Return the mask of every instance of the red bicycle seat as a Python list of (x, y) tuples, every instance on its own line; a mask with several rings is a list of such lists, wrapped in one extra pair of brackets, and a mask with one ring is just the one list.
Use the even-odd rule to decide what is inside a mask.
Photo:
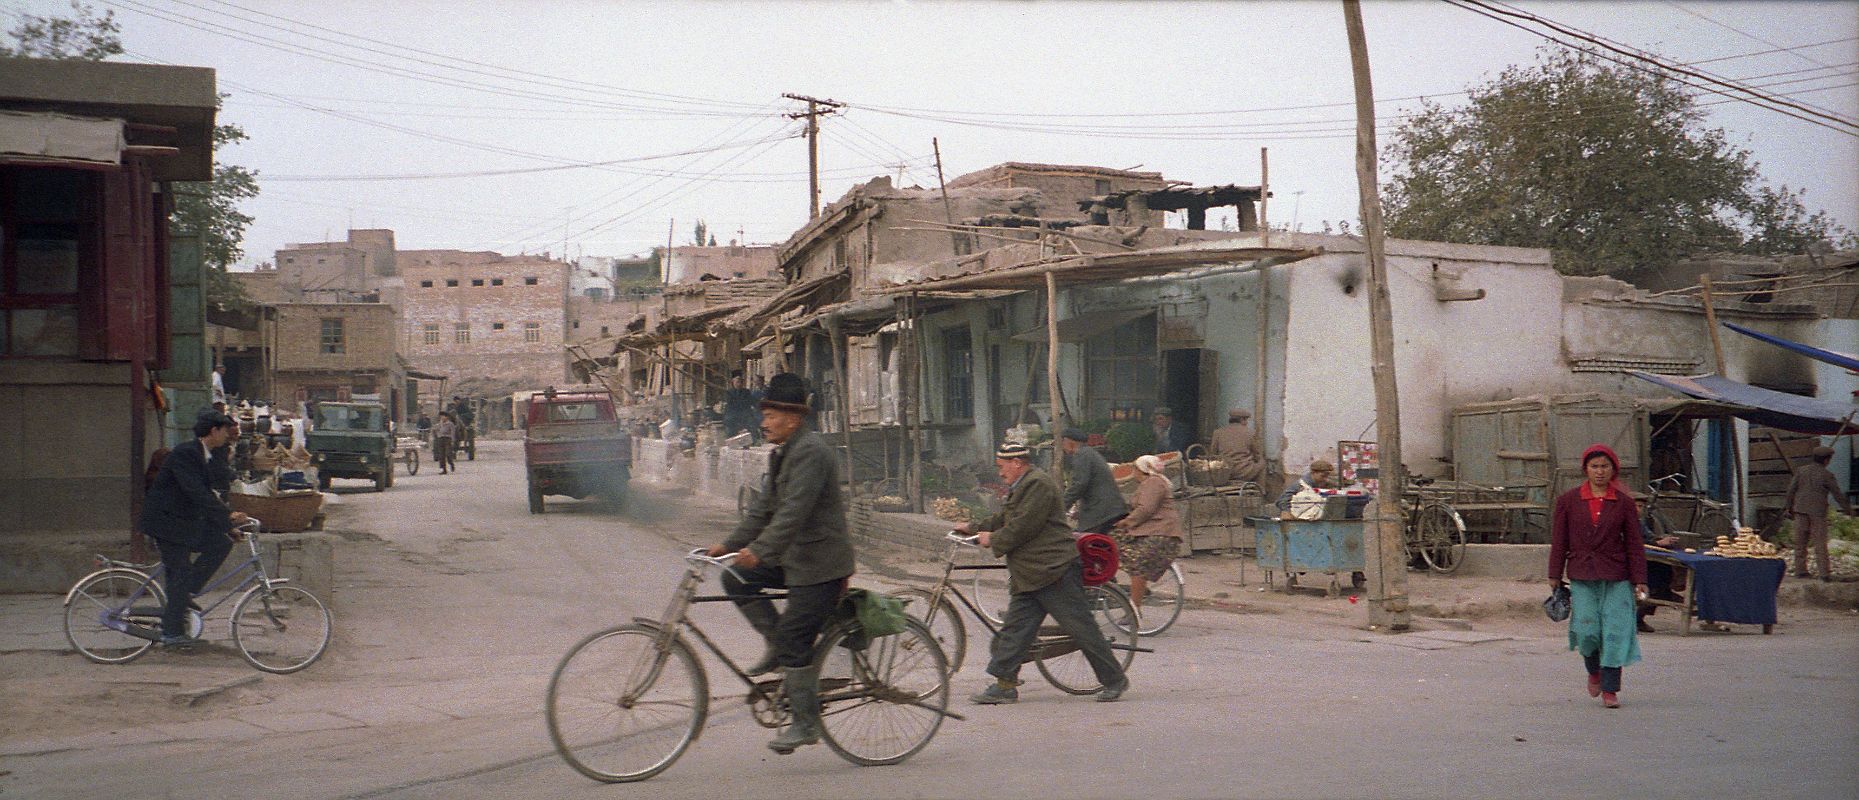
[(1083, 565), (1083, 583), (1087, 586), (1096, 586), (1109, 582), (1114, 579), (1119, 567), (1118, 549), (1113, 539), (1107, 535), (1094, 533), (1085, 533), (1077, 536), (1077, 546)]

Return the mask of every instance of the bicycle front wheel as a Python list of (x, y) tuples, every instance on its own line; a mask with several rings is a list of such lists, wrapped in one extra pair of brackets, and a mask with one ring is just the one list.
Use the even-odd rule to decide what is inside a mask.
[(1462, 562), (1467, 545), (1466, 529), (1463, 520), (1457, 511), (1447, 504), (1434, 502), (1419, 508), (1416, 524), (1416, 536), (1419, 553), (1423, 561), (1435, 572), (1445, 574), (1453, 573)]
[(992, 569), (974, 570), (972, 598), (976, 607), (984, 617), (996, 625), (1002, 624), (1011, 597), (1007, 570)]
[(235, 605), (231, 625), (234, 643), (244, 658), (256, 668), (270, 673), (287, 674), (300, 671), (316, 661), (326, 651), (333, 627), (331, 613), (314, 594), (298, 586), (280, 585), (267, 588), (261, 584), (248, 591)]
[(708, 698), (707, 678), (695, 654), (681, 638), (673, 638), (665, 649), (658, 648), (659, 629), (649, 625), (629, 624), (590, 635), (568, 651), (554, 671), (547, 691), (545, 711), (550, 737), (559, 755), (575, 770), (592, 779), (608, 783), (645, 780), (669, 768), (696, 739), (706, 719)]
[(888, 592), (889, 596), (905, 600), (907, 613), (924, 623), (947, 657), (951, 674), (960, 671), (966, 652), (966, 635), (965, 626), (954, 603), (944, 594), (936, 603), (930, 591), (913, 588), (905, 588)]
[[(1084, 653), (1070, 636), (1062, 633), (1047, 635), (1043, 631), (1032, 649), (1038, 671), (1054, 686), (1068, 693), (1081, 695), (1095, 692), (1102, 686)], [(1105, 638), (1113, 647), (1112, 654), (1122, 668), (1127, 669), (1133, 660), (1137, 641), (1137, 615), (1126, 594), (1112, 584), (1084, 588), (1092, 620)]]
[(868, 639), (862, 651), (849, 647), (864, 637), (855, 625), (836, 625), (823, 636), (816, 660), (820, 668), (821, 727), (824, 740), (831, 749), (850, 762), (864, 766), (897, 764), (924, 748), (940, 728), (949, 697), (949, 670), (946, 656), (928, 627), (912, 617), (899, 634)]
[(87, 576), (70, 594), (65, 604), (64, 629), (68, 642), (83, 656), (93, 662), (111, 664), (126, 663), (144, 654), (161, 636), (161, 615), (166, 596), (159, 585), (141, 572), (127, 569), (109, 569)]

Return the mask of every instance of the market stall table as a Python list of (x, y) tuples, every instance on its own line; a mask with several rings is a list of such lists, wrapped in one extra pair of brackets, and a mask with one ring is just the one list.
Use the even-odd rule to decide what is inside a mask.
[(1297, 573), (1313, 572), (1331, 575), (1328, 593), (1333, 597), (1341, 591), (1339, 574), (1350, 573), (1352, 585), (1359, 587), (1361, 583), (1360, 572), (1365, 569), (1362, 519), (1284, 520), (1267, 517), (1253, 518), (1257, 545), (1257, 563), (1265, 571), (1268, 587), (1275, 571), (1285, 574), (1285, 592), (1295, 586)]
[(1777, 620), (1777, 592), (1786, 569), (1785, 560), (1777, 558), (1730, 558), (1694, 553), (1677, 552), (1649, 546), (1646, 550), (1647, 562), (1666, 565), (1673, 570), (1675, 586), (1683, 578), (1684, 590), (1676, 592), (1678, 600), (1652, 598), (1646, 601), (1652, 605), (1680, 609), (1682, 623), (1681, 635), (1688, 635), (1693, 618), (1721, 623), (1762, 625), (1763, 634), (1769, 634)]

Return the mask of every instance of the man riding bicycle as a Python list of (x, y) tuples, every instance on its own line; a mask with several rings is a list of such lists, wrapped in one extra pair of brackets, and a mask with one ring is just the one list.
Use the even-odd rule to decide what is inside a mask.
[(782, 755), (821, 739), (818, 669), (811, 658), (817, 637), (834, 613), (856, 566), (837, 469), (837, 456), (823, 438), (805, 425), (812, 412), (805, 384), (798, 375), (784, 373), (774, 376), (761, 403), (763, 436), (773, 445), (763, 491), (754, 499), (735, 530), (721, 543), (708, 549), (711, 556), (737, 553), (733, 571), (722, 578), (729, 595), (759, 594), (764, 588), (787, 588), (786, 609), (778, 613), (769, 599), (736, 600), (739, 609), (768, 645), (765, 655), (747, 671), (753, 676), (782, 668), (784, 687), (793, 711), (793, 721), (768, 746)]

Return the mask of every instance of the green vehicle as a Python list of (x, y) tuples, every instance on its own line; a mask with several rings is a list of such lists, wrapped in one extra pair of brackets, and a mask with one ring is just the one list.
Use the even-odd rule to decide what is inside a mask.
[(307, 438), (307, 447), (318, 470), (318, 487), (327, 491), (333, 478), (353, 478), (373, 480), (377, 492), (393, 486), (395, 440), (388, 428), (385, 408), (377, 403), (319, 402), (311, 415), (312, 426)]

